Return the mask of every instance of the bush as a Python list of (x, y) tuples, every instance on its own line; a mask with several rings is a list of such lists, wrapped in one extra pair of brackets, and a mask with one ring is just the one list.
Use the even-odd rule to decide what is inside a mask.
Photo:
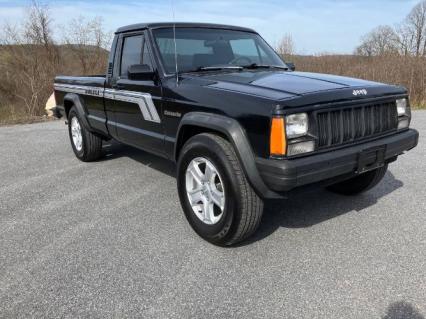
[(102, 20), (98, 18), (87, 21), (83, 18), (78, 18), (72, 21), (65, 29), (66, 37), (57, 43), (54, 39), (54, 34), (48, 8), (34, 2), (28, 10), (26, 19), (17, 27), (6, 24), (2, 31), (0, 41), (0, 72), (2, 76), (0, 80), (0, 122), (9, 122), (27, 118), (31, 119), (45, 115), (45, 103), (53, 91), (53, 84), (55, 75), (60, 74), (76, 75), (101, 74), (105, 72), (109, 52), (105, 48), (109, 43), (109, 35), (102, 29)]

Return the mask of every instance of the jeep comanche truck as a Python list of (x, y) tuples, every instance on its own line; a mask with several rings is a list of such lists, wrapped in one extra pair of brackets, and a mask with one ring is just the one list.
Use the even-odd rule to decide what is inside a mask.
[(402, 87), (338, 76), (300, 72), (296, 72), (293, 64), (284, 62), (276, 52), (253, 30), (236, 26), (184, 23), (151, 23), (126, 26), (117, 30), (112, 45), (105, 76), (79, 77), (58, 76), (55, 80), (56, 116), (66, 118), (72, 148), (77, 158), (83, 161), (95, 161), (102, 155), (102, 141), (112, 139), (177, 162), (177, 188), (183, 210), (189, 223), (200, 236), (217, 245), (231, 245), (241, 241), (255, 232), (261, 220), (264, 200), (281, 199), (308, 185), (323, 186), (334, 192), (347, 195), (358, 194), (375, 186), (384, 176), (390, 163), (396, 160), (398, 156), (418, 145), (418, 132), (409, 128), (411, 116), (407, 91)]

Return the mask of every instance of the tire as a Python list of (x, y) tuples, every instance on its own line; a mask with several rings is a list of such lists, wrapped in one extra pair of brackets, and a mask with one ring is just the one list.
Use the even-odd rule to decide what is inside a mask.
[[(211, 243), (221, 246), (233, 245), (246, 239), (256, 231), (260, 223), (263, 211), (263, 201), (255, 192), (248, 182), (232, 145), (225, 139), (215, 134), (203, 133), (190, 138), (183, 147), (180, 153), (177, 168), (177, 181), (178, 191), (182, 208), (189, 223), (197, 234)], [(196, 165), (198, 171), (204, 174), (205, 180), (209, 180), (209, 175), (214, 176), (210, 191), (206, 189), (205, 194), (214, 194), (222, 191), (223, 199), (223, 210), (216, 204), (218, 196), (210, 196), (213, 207), (213, 213), (211, 218), (205, 218), (201, 210), (207, 208), (201, 200), (194, 208), (190, 201), (190, 196), (195, 203), (199, 195), (195, 191), (198, 184), (192, 173)], [(216, 170), (216, 175), (207, 173), (208, 166), (210, 171)], [(193, 190), (194, 195), (189, 195)], [(208, 200), (209, 196), (203, 195)], [(202, 170), (204, 165), (204, 173)]]
[(383, 178), (387, 172), (388, 164), (385, 164), (384, 166), (344, 181), (327, 187), (327, 189), (335, 193), (346, 195), (355, 195), (369, 190), (378, 184)]
[[(83, 125), (80, 117), (75, 107), (72, 107), (69, 113), (68, 120), (68, 128), (71, 145), (75, 155), (79, 159), (84, 162), (94, 161), (100, 158), (102, 154), (102, 139), (92, 133), (86, 129)], [(80, 129), (80, 138), (73, 137), (73, 133), (78, 135)]]

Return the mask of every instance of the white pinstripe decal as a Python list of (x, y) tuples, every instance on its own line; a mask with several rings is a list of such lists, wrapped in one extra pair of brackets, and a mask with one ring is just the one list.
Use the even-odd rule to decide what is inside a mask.
[(98, 87), (76, 85), (64, 84), (54, 84), (55, 90), (64, 92), (75, 93), (85, 95), (100, 97), (104, 97), (108, 99), (138, 104), (141, 112), (145, 120), (157, 123), (161, 123), (161, 120), (159, 116), (155, 106), (153, 102), (151, 94), (147, 93), (138, 92), (121, 90), (97, 88)]

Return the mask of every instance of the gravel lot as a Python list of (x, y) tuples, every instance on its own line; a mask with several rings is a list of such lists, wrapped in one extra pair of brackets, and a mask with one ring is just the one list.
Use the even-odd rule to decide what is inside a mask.
[[(314, 193), (295, 196), (289, 200), (268, 205), (261, 228), (254, 238), (240, 246), (226, 249), (213, 246), (200, 239), (189, 227), (180, 208), (174, 177), (174, 167), (171, 163), (141, 151), (118, 145), (106, 145), (106, 159), (90, 164), (79, 162), (73, 155), (63, 121), (0, 128), (0, 317), (58, 317), (228, 318), (426, 318), (426, 140), (421, 137), (419, 146), (393, 163), (383, 182), (370, 192), (355, 198), (343, 197), (320, 190)], [(426, 136), (426, 111), (413, 112), (413, 126), (419, 130), (422, 137)]]

